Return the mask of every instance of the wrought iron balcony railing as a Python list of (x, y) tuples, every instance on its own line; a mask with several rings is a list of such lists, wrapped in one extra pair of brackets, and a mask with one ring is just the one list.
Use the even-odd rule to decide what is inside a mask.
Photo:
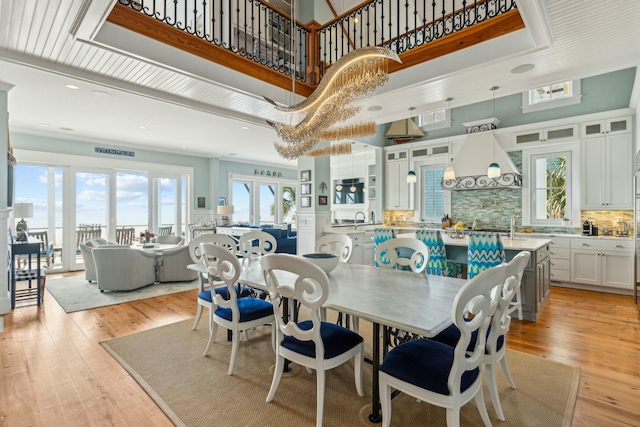
[[(229, 51), (289, 76), (295, 71), (295, 79), (315, 86), (326, 69), (347, 53), (360, 47), (373, 46), (384, 46), (400, 54), (426, 45), (439, 39), (518, 8), (515, 0), (372, 0), (347, 12), (318, 28), (313, 25), (306, 26), (293, 20), (285, 11), (278, 10), (265, 0), (117, 0), (123, 5)], [(313, 81), (308, 81), (310, 69), (313, 74)]]

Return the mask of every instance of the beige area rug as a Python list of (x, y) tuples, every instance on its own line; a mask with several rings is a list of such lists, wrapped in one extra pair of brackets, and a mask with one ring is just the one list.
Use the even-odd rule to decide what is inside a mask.
[[(225, 330), (219, 327), (219, 340), (212, 347), (207, 357), (202, 356), (208, 337), (206, 317), (195, 331), (191, 331), (192, 319), (100, 343), (131, 374), (177, 426), (213, 426), (220, 427), (251, 426), (315, 426), (316, 390), (315, 376), (293, 363), (292, 371), (284, 374), (272, 403), (264, 402), (270, 387), (275, 360), (270, 341), (270, 328), (265, 326), (249, 332), (250, 341), (241, 341), (233, 376), (227, 375), (231, 346), (224, 338)], [(491, 421), (496, 426), (570, 426), (580, 378), (580, 369), (514, 351), (508, 351), (507, 358), (512, 376), (518, 388), (511, 391), (501, 372), (498, 376), (500, 396), (507, 422), (497, 420), (487, 389), (484, 395)], [(355, 389), (352, 362), (328, 371), (326, 382), (324, 426), (372, 426), (368, 419), (371, 409), (371, 364), (364, 363), (365, 397), (359, 397)], [(445, 411), (402, 394), (393, 399), (392, 426), (446, 426)], [(474, 402), (469, 402), (461, 411), (461, 426), (480, 426), (482, 422)], [(371, 325), (361, 320), (360, 325), (365, 341), (371, 341)]]
[(187, 282), (158, 283), (129, 291), (110, 291), (100, 292), (95, 282), (88, 283), (83, 274), (69, 277), (47, 277), (45, 288), (56, 300), (64, 310), (68, 313), (144, 299), (174, 293), (197, 289), (199, 284), (198, 280)]

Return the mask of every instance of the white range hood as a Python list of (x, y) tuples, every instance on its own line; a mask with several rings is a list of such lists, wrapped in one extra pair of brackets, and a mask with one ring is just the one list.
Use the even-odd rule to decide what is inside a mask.
[[(464, 123), (467, 128), (468, 135), (456, 154), (451, 164), (455, 172), (456, 179), (442, 180), (442, 189), (453, 190), (469, 190), (503, 188), (522, 188), (522, 177), (510, 158), (497, 141), (494, 135), (497, 119), (493, 118), (471, 123)], [(486, 175), (490, 163), (499, 163), (501, 174), (498, 178), (491, 178)]]

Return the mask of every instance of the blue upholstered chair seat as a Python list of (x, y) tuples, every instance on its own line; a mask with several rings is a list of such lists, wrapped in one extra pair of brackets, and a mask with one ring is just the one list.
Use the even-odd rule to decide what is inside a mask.
[[(460, 331), (455, 325), (451, 325), (443, 331), (434, 337), (430, 338), (430, 339), (446, 344), (450, 346), (455, 347), (460, 338)], [(468, 347), (468, 351), (472, 351), (475, 347), (477, 339), (477, 330), (472, 335), (469, 346)], [(500, 335), (497, 340), (497, 352), (503, 347), (504, 343), (504, 335)], [(491, 332), (491, 325), (489, 325), (487, 332), (487, 340)], [(484, 353), (488, 354), (487, 349)]]
[[(230, 299), (229, 298), (228, 290), (226, 286), (220, 286), (215, 288), (214, 289), (215, 293), (222, 296), (226, 300)], [(198, 298), (212, 303), (211, 289), (208, 289), (198, 293)], [(251, 289), (245, 285), (238, 296), (241, 297), (246, 297), (251, 296)], [(238, 286), (234, 286), (234, 287), (238, 295)]]
[[(325, 353), (325, 359), (330, 359), (343, 353), (363, 342), (363, 338), (356, 333), (339, 325), (326, 322), (322, 322), (320, 332), (324, 347)], [(302, 341), (290, 336), (285, 336), (281, 346), (297, 353), (310, 357), (315, 358), (315, 345), (313, 341)], [(307, 330), (311, 329), (312, 325), (311, 321), (307, 320), (296, 324), (302, 330)]]
[[(454, 359), (454, 347), (428, 339), (419, 339), (402, 344), (390, 351), (386, 356), (379, 370), (403, 381), (433, 392), (445, 395), (450, 395), (447, 383)], [(466, 372), (462, 375), (461, 388), (460, 392), (465, 391), (477, 378), (479, 374), (479, 367)]]
[[(240, 313), (240, 322), (246, 322), (267, 316), (273, 313), (273, 308), (272, 304), (258, 298), (238, 298), (237, 303), (238, 309)], [(216, 315), (228, 321), (232, 321), (232, 310), (228, 308), (222, 308), (220, 307), (215, 310)]]

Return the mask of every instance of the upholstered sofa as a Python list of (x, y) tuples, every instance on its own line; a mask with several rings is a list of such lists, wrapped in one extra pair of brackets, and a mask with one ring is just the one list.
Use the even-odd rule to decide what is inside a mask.
[(156, 277), (156, 253), (149, 251), (131, 248), (127, 246), (117, 246), (107, 245), (97, 247), (92, 250), (97, 276), (98, 288), (102, 292), (106, 290), (120, 291), (125, 290), (131, 290), (146, 286), (155, 283)]
[(287, 229), (264, 227), (261, 230), (272, 235), (276, 240), (277, 244), (276, 253), (280, 253), (297, 254), (297, 233), (294, 231), (290, 231)]

